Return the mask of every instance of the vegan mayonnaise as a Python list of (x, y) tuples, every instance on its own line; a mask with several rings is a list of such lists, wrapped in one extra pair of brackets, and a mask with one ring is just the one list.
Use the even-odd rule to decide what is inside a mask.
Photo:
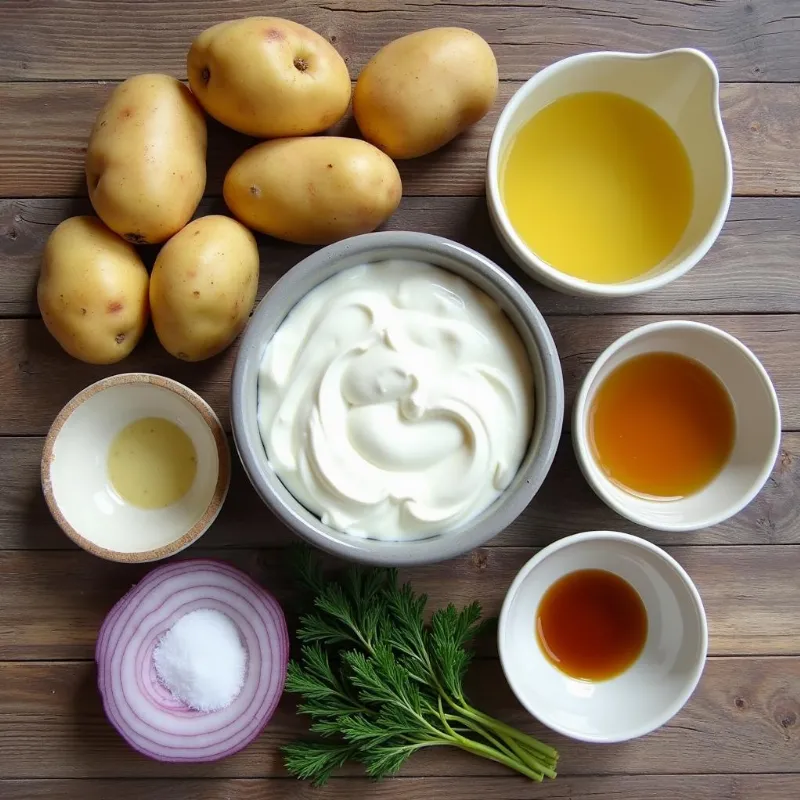
[(533, 421), (533, 380), (528, 356), (516, 330), (494, 301), (467, 281), (443, 269), (419, 262), (392, 260), (347, 269), (313, 289), (287, 316), (266, 348), (260, 368), (258, 391), (258, 416), (261, 435), (272, 468), (296, 499), (329, 526), (356, 536), (390, 540), (410, 540), (451, 531), (485, 510), (511, 482), (527, 449)]

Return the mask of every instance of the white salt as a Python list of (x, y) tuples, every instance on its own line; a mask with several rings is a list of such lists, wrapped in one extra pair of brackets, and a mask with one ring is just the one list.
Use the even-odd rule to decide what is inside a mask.
[(160, 640), (154, 651), (153, 657), (158, 678), (174, 697), (193, 709), (202, 712), (218, 711), (228, 706), (239, 694), (243, 686), (247, 663), (247, 653), (235, 624), (227, 615), (213, 609), (197, 609), (180, 618)]

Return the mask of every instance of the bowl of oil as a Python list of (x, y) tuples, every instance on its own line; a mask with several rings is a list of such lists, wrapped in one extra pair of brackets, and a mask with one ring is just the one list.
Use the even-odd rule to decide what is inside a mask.
[(611, 297), (637, 294), (661, 287), (689, 271), (704, 256), (718, 236), (728, 212), (732, 188), (731, 156), (720, 117), (718, 73), (712, 61), (699, 50), (681, 49), (645, 55), (613, 52), (584, 54), (564, 59), (539, 72), (518, 90), (502, 112), (491, 141), (486, 178), (487, 200), (492, 223), (507, 252), (524, 270), (549, 287), (566, 293)]
[(582, 472), (598, 496), (619, 514), (646, 527), (668, 531), (690, 531), (717, 524), (739, 512), (756, 496), (767, 480), (778, 456), (781, 426), (779, 404), (769, 376), (754, 354), (732, 335), (712, 326), (691, 321), (675, 320), (642, 325), (614, 342), (599, 356), (580, 387), (573, 410), (573, 444)]
[(651, 543), (628, 534), (594, 530), (566, 537), (539, 552), (520, 570), (507, 593), (499, 619), (498, 646), (502, 666), (510, 686), (522, 705), (544, 724), (562, 734), (585, 742), (618, 742), (637, 738), (663, 725), (681, 709), (693, 693), (703, 671), (708, 645), (707, 621), (699, 593), (688, 574), (671, 556)]
[(41, 467), (42, 487), (49, 509), (62, 530), (82, 548), (105, 559), (124, 562), (146, 562), (168, 557), (195, 542), (217, 517), (226, 496), (230, 479), (230, 452), (224, 431), (213, 409), (193, 391), (171, 379), (143, 372), (112, 376), (87, 387), (66, 404), (52, 424), (45, 441)]

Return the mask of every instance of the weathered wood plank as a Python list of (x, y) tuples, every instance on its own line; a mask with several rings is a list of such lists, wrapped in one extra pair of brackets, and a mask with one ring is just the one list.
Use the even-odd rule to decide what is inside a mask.
[[(96, 113), (112, 89), (112, 83), (43, 83), (0, 83), (0, 106), (3, 116), (3, 135), (0, 139), (0, 198), (73, 196), (86, 195), (83, 167), (87, 138)], [(800, 103), (800, 84), (726, 84), (721, 92), (723, 115), (734, 158), (734, 193), (741, 195), (800, 195), (800, 164), (795, 156), (800, 149), (800, 130), (794, 123), (796, 109)], [(485, 160), (489, 139), (502, 106), (520, 84), (504, 82), (493, 111), (473, 129), (436, 153), (400, 164), (406, 196), (475, 196), (483, 194)], [(214, 123), (210, 128), (208, 195), (219, 195), (225, 170), (251, 141)], [(336, 129), (352, 135), (355, 131), (351, 121), (345, 121)]]
[[(572, 297), (548, 290), (523, 274), (513, 264), (492, 232), (483, 198), (407, 197), (384, 228), (426, 232), (454, 239), (482, 252), (510, 271), (525, 287), (545, 314), (670, 313), (800, 313), (800, 198), (734, 198), (729, 218), (717, 243), (699, 266), (679, 281), (646, 295), (599, 302), (594, 298)], [(38, 316), (35, 294), (41, 255), (47, 237), (60, 221), (75, 214), (91, 213), (91, 206), (86, 199), (28, 199), (20, 200), (0, 200), (0, 317)], [(311, 252), (312, 248), (290, 245), (259, 235), (262, 266), (259, 296), (263, 295), (282, 274)], [(197, 215), (226, 212), (220, 199), (204, 200)], [(151, 260), (156, 248), (142, 251)]]
[(196, 800), (201, 797), (236, 800), (351, 800), (355, 797), (365, 800), (483, 800), (546, 800), (554, 798), (569, 798), (573, 800), (595, 800), (599, 797), (617, 800), (661, 800), (668, 797), (681, 797), (693, 800), (720, 800), (725, 797), (740, 800), (787, 800), (796, 789), (796, 777), (789, 775), (682, 775), (559, 777), (556, 783), (532, 784), (513, 778), (421, 778), (401, 777), (379, 783), (353, 778), (335, 779), (322, 789), (288, 780), (246, 779), (178, 780), (173, 779), (113, 780), (0, 780), (0, 794), (7, 800), (122, 800), (140, 800), (144, 797)]
[[(149, 331), (132, 355), (118, 364), (109, 367), (84, 364), (67, 356), (48, 333), (40, 319), (0, 320), (0, 374), (4, 381), (0, 399), (0, 435), (41, 435), (46, 433), (55, 415), (72, 396), (92, 382), (110, 374), (140, 371), (152, 372), (174, 378), (199, 392), (214, 408), (229, 428), (228, 400), (231, 369), (236, 351), (235, 345), (219, 356), (204, 362), (190, 363), (180, 361), (167, 354)], [(800, 374), (796, 367), (796, 350), (800, 335), (800, 315), (692, 316), (686, 318), (701, 320), (724, 329), (747, 344), (763, 362), (776, 386), (781, 405), (784, 430), (800, 430)], [(569, 425), (569, 408), (578, 386), (598, 354), (611, 342), (629, 330), (663, 316), (643, 317), (623, 315), (608, 315), (600, 317), (578, 316), (555, 316), (548, 319), (561, 359), (567, 395), (566, 425)]]
[[(123, 565), (101, 560), (81, 551), (0, 551), (0, 660), (91, 658), (98, 629), (106, 613), (122, 594), (153, 567)], [(667, 547), (694, 579), (703, 598), (710, 625), (710, 653), (717, 655), (800, 655), (800, 545)], [(536, 550), (528, 547), (481, 548), (451, 562), (401, 571), (403, 579), (412, 580), (417, 589), (430, 595), (432, 607), (452, 602), (462, 606), (479, 597), (487, 616), (497, 614), (510, 581)], [(252, 550), (207, 550), (194, 547), (180, 558), (204, 556), (221, 558), (241, 567), (276, 593), (289, 608), (293, 602), (292, 577), (286, 573), (286, 556), (280, 549)], [(262, 547), (270, 548), (276, 523), (266, 514), (264, 520), (249, 523), (262, 533)]]
[(531, 784), (515, 778), (423, 778), (401, 777), (378, 783), (354, 778), (335, 779), (322, 789), (288, 780), (246, 779), (183, 780), (149, 779), (132, 781), (88, 780), (55, 781), (47, 780), (0, 781), (0, 794), (7, 800), (123, 800), (140, 800), (144, 797), (196, 800), (201, 797), (242, 800), (351, 800), (355, 797), (365, 800), (483, 800), (546, 800), (554, 798), (569, 798), (573, 800), (595, 800), (599, 797), (617, 800), (661, 800), (668, 797), (682, 797), (694, 800), (720, 800), (725, 797), (740, 800), (787, 800), (796, 789), (796, 777), (789, 775), (679, 775), (559, 777), (557, 783)]
[(427, 2), (388, 2), (384, 0), (309, 2), (274, 0), (266, 5), (255, 0), (240, 0), (219, 5), (200, 2), (143, 3), (74, 1), (41, 0), (27, 3), (4, 3), (0, 17), (0, 80), (45, 80), (122, 78), (136, 72), (162, 71), (185, 76), (185, 55), (194, 36), (208, 26), (230, 18), (260, 14), (286, 16), (311, 27), (337, 44), (354, 76), (377, 49), (391, 39), (422, 28), (444, 25), (466, 25), (483, 35), (492, 45), (504, 76), (523, 79), (559, 58), (596, 49), (627, 49), (639, 52), (693, 45), (707, 50), (717, 61), (725, 80), (800, 81), (800, 56), (795, 45), (800, 27), (793, 0), (757, 0), (753, 2), (671, 2), (667, 0), (629, 0), (623, 5), (616, 0), (518, 0), (513, 3), (490, 0)]
[[(535, 789), (500, 766), (450, 749), (419, 753), (404, 766), (402, 776), (502, 776), (507, 793), (498, 797), (570, 797), (564, 790), (571, 776), (641, 775), (651, 773), (782, 773), (797, 770), (800, 735), (800, 658), (751, 659), (710, 659), (697, 690), (685, 708), (665, 726), (647, 737), (623, 745), (591, 746), (565, 739), (541, 726), (521, 708), (509, 690), (496, 660), (478, 660), (470, 670), (470, 696), (475, 705), (559, 748), (560, 757), (558, 782)], [(284, 776), (278, 747), (304, 733), (306, 723), (296, 715), (294, 698), (286, 695), (263, 735), (238, 755), (213, 765), (169, 765), (150, 762), (129, 749), (105, 721), (96, 689), (94, 664), (87, 662), (54, 663), (0, 663), (0, 774), (5, 778), (98, 778), (257, 777)], [(418, 787), (423, 793), (394, 794), (393, 781), (386, 781), (387, 797), (440, 797), (434, 783)], [(288, 797), (311, 797), (295, 781), (270, 784), (269, 797), (283, 785)], [(480, 797), (460, 793), (451, 782), (449, 797)], [(594, 797), (627, 797), (598, 789)], [(140, 792), (136, 798), (173, 796)], [(704, 798), (708, 795), (689, 791), (683, 797)], [(351, 767), (345, 774), (359, 775), (359, 767)], [(668, 795), (652, 794), (650, 800), (661, 800)], [(732, 784), (722, 783), (715, 786), (721, 792)], [(713, 800), (737, 796), (720, 793)], [(347, 798), (342, 789), (332, 796)]]
[[(746, 509), (728, 522), (696, 532), (672, 533), (646, 530), (618, 516), (600, 501), (583, 478), (576, 464), (569, 435), (563, 436), (552, 470), (535, 500), (511, 526), (491, 542), (489, 546), (544, 546), (562, 537), (582, 530), (605, 529), (625, 531), (643, 536), (660, 545), (699, 545), (800, 544), (800, 433), (786, 433), (783, 440), (781, 454), (764, 489)], [(0, 550), (61, 549), (77, 549), (57, 526), (48, 511), (40, 487), (40, 461), (43, 439), (39, 437), (0, 437), (0, 470), (4, 485), (0, 498)], [(229, 495), (221, 514), (203, 539), (203, 547), (257, 548), (265, 543), (264, 531), (269, 529), (269, 546), (282, 546), (296, 540), (289, 531), (281, 526), (259, 499), (241, 468), (239, 460), (234, 457), (234, 472)]]

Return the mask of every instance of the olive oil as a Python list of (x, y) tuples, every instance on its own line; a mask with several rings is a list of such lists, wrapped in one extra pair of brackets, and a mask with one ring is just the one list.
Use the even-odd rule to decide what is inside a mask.
[(123, 500), (141, 508), (150, 509), (163, 508), (180, 500), (190, 489), (194, 481), (197, 469), (196, 451), (190, 437), (171, 421), (161, 418), (149, 417), (137, 420), (121, 430), (112, 442), (108, 455), (107, 468), (110, 481), (114, 489)]
[(697, 492), (710, 483), (723, 468), (731, 453), (735, 437), (735, 415), (732, 402), (724, 386), (710, 370), (695, 360), (676, 353), (654, 352), (634, 357), (617, 366), (600, 385), (593, 400), (589, 415), (589, 434), (596, 461), (612, 481), (633, 493), (661, 499), (679, 499)]
[(694, 200), (693, 174), (684, 146), (667, 122), (647, 106), (619, 94), (604, 92), (587, 92), (564, 96), (538, 112), (512, 139), (501, 170), (501, 189), (504, 206), (514, 229), (531, 250), (557, 270), (596, 283), (616, 283), (639, 277), (667, 258), (681, 239), (692, 212)]
[(638, 658), (646, 642), (648, 627), (647, 614), (641, 598), (632, 586), (616, 574), (600, 569), (584, 569), (567, 574), (553, 584), (545, 593), (537, 610), (536, 631), (538, 642), (546, 657), (560, 670), (571, 677), (593, 681), (600, 681), (612, 678), (627, 670)]

